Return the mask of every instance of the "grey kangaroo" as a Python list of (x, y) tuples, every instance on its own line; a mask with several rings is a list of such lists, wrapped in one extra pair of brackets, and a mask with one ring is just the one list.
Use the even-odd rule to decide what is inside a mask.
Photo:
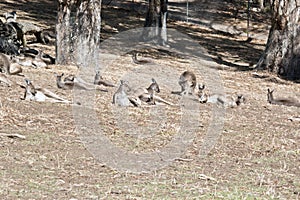
[(131, 89), (126, 81), (122, 80), (120, 81), (120, 85), (118, 89), (114, 94), (113, 97), (113, 101), (112, 103), (119, 106), (133, 106), (131, 105), (138, 106), (136, 103), (137, 102), (132, 101), (128, 96), (128, 92), (132, 91), (131, 90)]
[(94, 79), (94, 84), (97, 85), (103, 85), (107, 87), (115, 87), (115, 85), (109, 82), (104, 80), (102, 76), (100, 75), (100, 71), (97, 71)]
[(268, 89), (268, 91), (267, 98), (269, 103), (272, 104), (280, 105), (291, 106), (300, 107), (300, 102), (297, 101), (297, 100), (289, 98), (278, 98), (274, 99), (273, 94), (274, 90), (272, 90)]
[(185, 95), (189, 94), (191, 95), (193, 94), (196, 87), (197, 83), (196, 77), (194, 73), (190, 71), (186, 71), (181, 74), (178, 82), (181, 87), (181, 95)]
[(63, 98), (48, 90), (43, 88), (39, 88), (35, 87), (29, 79), (25, 79), (25, 83), (26, 83), (25, 87), (25, 91), (24, 95), (23, 100), (34, 101), (43, 102), (47, 101), (48, 102), (65, 103), (70, 104), (73, 102), (63, 99)]
[(13, 57), (11, 57), (2, 53), (0, 53), (0, 71), (9, 75), (21, 75), (22, 71), (22, 67), (17, 63), (17, 59), (16, 59)]
[(141, 60), (137, 59), (137, 54), (139, 53), (135, 52), (132, 54), (132, 61), (136, 64), (140, 64), (138, 65), (150, 63), (150, 61), (146, 60)]
[(95, 88), (85, 83), (83, 80), (72, 75), (71, 76), (67, 76), (63, 81), (62, 78), (64, 75), (64, 73), (60, 74), (61, 75), (56, 74), (56, 77), (57, 87), (61, 89), (68, 90), (68, 89), (70, 90), (74, 88), (80, 89), (83, 90), (95, 90), (95, 89), (106, 92), (108, 91), (105, 89), (97, 88), (97, 87)]

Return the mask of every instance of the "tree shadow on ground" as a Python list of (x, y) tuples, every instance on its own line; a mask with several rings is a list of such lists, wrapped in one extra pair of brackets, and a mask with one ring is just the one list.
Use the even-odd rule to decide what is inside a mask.
[(7, 12), (16, 11), (18, 16), (18, 19), (25, 20), (30, 20), (45, 26), (54, 26), (56, 22), (57, 8), (57, 2), (55, 1), (42, 0), (38, 1), (19, 1), (14, 3), (6, 2), (1, 3), (1, 10)]
[[(243, 71), (252, 69), (259, 59), (264, 49), (264, 43), (261, 38), (247, 38), (247, 31), (246, 27), (238, 28), (235, 26), (242, 23), (246, 24), (247, 16), (245, 7), (233, 1), (214, 1), (208, 4), (204, 4), (205, 0), (189, 3), (190, 12), (189, 23), (184, 22), (186, 19), (186, 2), (175, 3), (173, 2), (169, 3), (169, 16), (168, 27), (173, 28), (189, 36), (207, 50), (213, 60), (221, 65)], [(107, 23), (121, 31), (125, 31), (131, 28), (139, 28), (143, 27), (143, 22), (146, 12), (146, 3), (135, 3), (127, 1), (121, 2), (118, 1), (114, 6), (105, 6), (103, 10), (104, 18), (107, 19)], [(266, 16), (265, 14), (260, 15), (253, 12), (252, 17), (252, 23), (256, 25), (255, 28), (251, 27), (250, 32), (259, 35), (264, 35), (266, 39), (266, 31), (264, 26), (258, 26)], [(122, 10), (126, 10), (127, 14), (116, 14)]]

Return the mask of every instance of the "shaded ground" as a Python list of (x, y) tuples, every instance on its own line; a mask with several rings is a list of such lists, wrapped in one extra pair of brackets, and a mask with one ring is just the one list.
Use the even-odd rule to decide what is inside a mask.
[[(169, 26), (189, 36), (208, 51), (204, 54), (213, 60), (204, 60), (200, 62), (201, 66), (193, 66), (193, 61), (185, 56), (154, 49), (140, 50), (146, 58), (153, 62), (157, 68), (153, 71), (151, 65), (142, 67), (133, 64), (129, 55), (102, 58), (106, 68), (103, 74), (105, 78), (117, 84), (120, 79), (125, 77), (133, 82), (135, 77), (142, 77), (149, 81), (142, 83), (144, 87), (149, 86), (150, 76), (155, 76), (161, 87), (161, 96), (175, 103), (179, 103), (179, 97), (169, 94), (170, 90), (178, 90), (177, 78), (182, 71), (191, 69), (195, 71), (199, 80), (207, 80), (206, 66), (217, 69), (226, 92), (233, 94), (242, 92), (247, 98), (246, 104), (234, 109), (227, 109), (223, 129), (213, 150), (204, 158), (199, 158), (212, 117), (212, 105), (204, 104), (200, 106), (199, 120), (201, 124), (196, 127), (196, 136), (181, 157), (168, 166), (150, 173), (133, 174), (120, 172), (94, 159), (80, 139), (80, 134), (75, 129), (75, 123), (71, 106), (58, 104), (27, 102), (20, 100), (23, 94), (23, 89), (16, 86), (9, 87), (0, 86), (1, 95), (0, 102), (0, 133), (18, 133), (26, 136), (25, 140), (0, 136), (0, 170), (1, 178), (0, 195), (2, 199), (72, 199), (198, 199), (299, 199), (300, 193), (300, 139), (299, 122), (291, 121), (287, 118), (300, 115), (300, 108), (271, 105), (267, 103), (266, 88), (275, 88), (275, 96), (290, 96), (300, 99), (300, 85), (278, 79), (267, 73), (258, 72), (260, 76), (255, 76), (249, 68), (257, 61), (266, 41), (257, 36), (249, 43), (243, 31), (246, 26), (245, 18), (234, 19), (234, 4), (221, 1), (198, 1), (197, 6), (191, 6), (197, 20), (193, 24), (175, 20), (184, 18), (175, 9), (184, 9), (183, 4), (171, 3), (173, 10)], [(96, 113), (104, 134), (117, 146), (133, 153), (140, 152), (152, 152), (166, 146), (180, 127), (182, 111), (179, 107), (172, 108), (167, 106), (135, 108), (125, 109), (130, 113), (129, 118), (135, 120), (142, 131), (146, 125), (152, 125), (155, 133), (146, 137), (138, 136), (123, 128), (115, 112), (119, 110), (110, 104), (115, 89), (110, 89), (108, 93), (95, 92)], [(103, 7), (104, 28), (102, 37), (105, 39), (116, 33), (143, 26), (144, 10), (137, 5), (139, 12), (129, 10), (125, 2), (117, 7), (112, 5)], [(0, 3), (2, 12), (17, 9), (21, 20), (29, 20), (46, 28), (55, 24), (55, 5), (50, 1), (7, 1)], [(70, 66), (53, 66), (46, 69), (24, 69), (24, 74), (36, 84), (47, 88), (69, 99), (78, 99), (69, 91), (63, 91), (56, 88), (54, 73), (64, 72), (68, 74), (78, 72), (77, 68)], [(256, 12), (251, 32), (254, 36), (259, 34), (266, 35), (265, 26)], [(54, 56), (54, 46), (30, 44), (34, 47), (42, 48)], [(165, 111), (167, 117), (165, 121), (155, 121), (152, 115)], [(24, 77), (13, 76), (13, 80), (22, 84)], [(231, 34), (231, 30), (243, 32), (242, 34)], [(46, 13), (46, 16), (39, 20), (40, 13)], [(224, 26), (238, 28), (223, 29)], [(142, 68), (148, 73), (141, 73)]]

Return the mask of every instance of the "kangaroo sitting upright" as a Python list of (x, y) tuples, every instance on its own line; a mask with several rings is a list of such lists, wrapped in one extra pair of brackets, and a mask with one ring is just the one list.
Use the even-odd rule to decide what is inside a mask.
[(118, 89), (114, 94), (113, 97), (113, 101), (112, 103), (119, 106), (130, 106), (135, 105), (133, 106), (138, 106), (139, 103), (136, 102), (132, 100), (128, 97), (128, 92), (132, 91), (131, 90), (131, 89), (128, 85), (126, 81), (122, 80), (120, 81), (120, 85)]
[(274, 99), (273, 94), (274, 90), (270, 91), (272, 90), (268, 89), (268, 95), (267, 93), (268, 102), (271, 104), (281, 105), (290, 106), (300, 107), (300, 102), (297, 101), (297, 100), (289, 98), (280, 98)]
[(0, 53), (0, 71), (9, 75), (21, 75), (22, 71), (22, 67), (18, 64), (17, 59), (16, 59), (13, 57), (9, 57), (9, 56), (2, 53)]

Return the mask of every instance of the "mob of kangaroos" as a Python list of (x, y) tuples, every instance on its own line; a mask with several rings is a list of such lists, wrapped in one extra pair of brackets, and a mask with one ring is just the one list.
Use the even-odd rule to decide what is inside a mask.
[(268, 92), (267, 97), (269, 103), (272, 104), (280, 105), (291, 106), (300, 107), (300, 102), (295, 99), (287, 98), (276, 98), (276, 100), (273, 96), (273, 94), (274, 90), (272, 90), (268, 89), (267, 92)]

